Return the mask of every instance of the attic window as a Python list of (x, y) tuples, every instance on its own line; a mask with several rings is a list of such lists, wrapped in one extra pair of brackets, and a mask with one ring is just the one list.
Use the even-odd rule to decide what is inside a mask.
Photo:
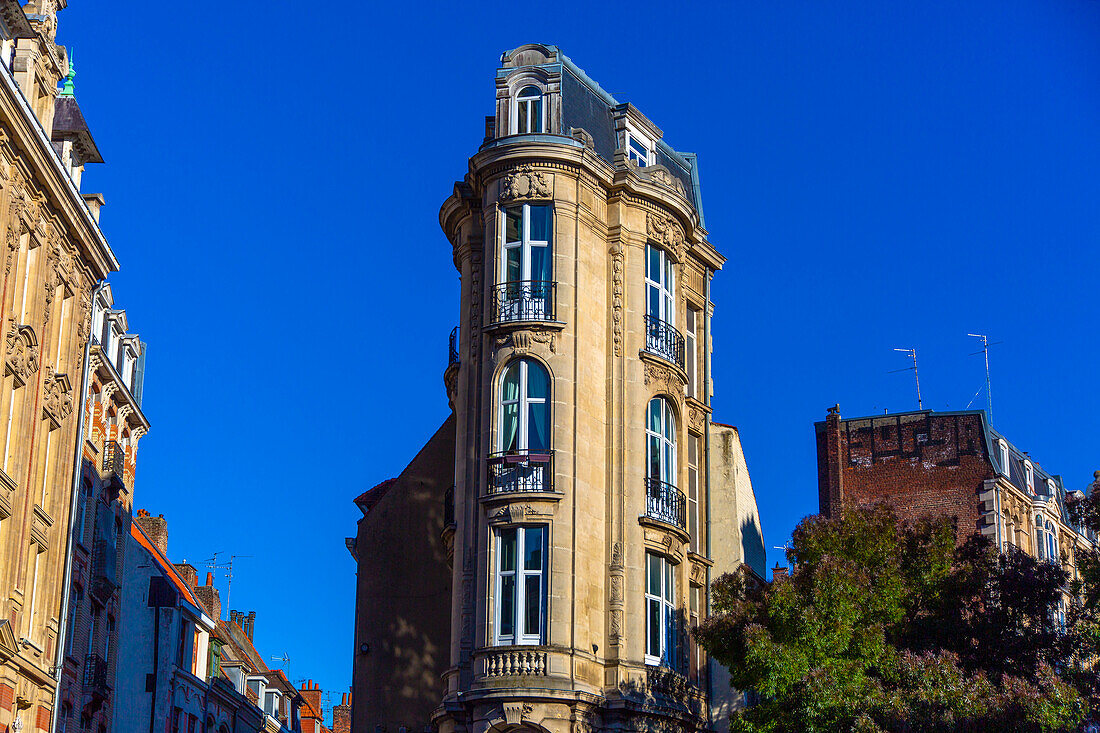
[(1034, 494), (1035, 492), (1034, 470), (1032, 464), (1028, 461), (1024, 460), (1024, 464), (1025, 486), (1030, 493)]
[(1002, 475), (1009, 476), (1009, 453), (1007, 444), (1003, 439), (998, 441), (998, 448), (1000, 465), (999, 468)]
[(532, 85), (523, 88), (516, 97), (514, 120), (516, 120), (515, 129), (515, 134), (543, 133), (543, 98), (542, 91), (537, 87)]
[(626, 133), (626, 148), (628, 160), (632, 161), (640, 167), (645, 167), (651, 165), (651, 158), (650, 145), (649, 141), (640, 135), (628, 129)]

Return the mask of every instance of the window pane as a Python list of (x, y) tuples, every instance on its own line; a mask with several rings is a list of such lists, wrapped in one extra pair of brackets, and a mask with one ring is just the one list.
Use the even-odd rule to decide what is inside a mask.
[(516, 531), (514, 528), (501, 530), (500, 535), (500, 568), (501, 572), (508, 572), (516, 570)]
[(540, 527), (533, 527), (525, 530), (525, 551), (524, 568), (527, 570), (541, 570), (543, 566), (542, 561), (544, 528)]
[(523, 88), (520, 92), (519, 97), (522, 98), (537, 97), (541, 97), (541, 92), (539, 88), (535, 86), (531, 85)]
[(528, 419), (528, 443), (527, 448), (531, 450), (549, 450), (549, 414), (548, 405), (544, 402), (533, 402), (528, 405), (529, 414)]
[[(549, 281), (552, 279), (551, 272), (551, 264), (550, 247), (542, 245), (532, 245), (530, 249), (531, 256), (530, 279), (536, 281)], [(545, 300), (550, 292), (537, 289), (532, 292), (532, 298), (538, 300)]]
[(650, 280), (660, 283), (661, 279), (660, 250), (652, 246), (647, 245), (647, 275)]
[(690, 435), (688, 445), (688, 463), (693, 466), (698, 466), (698, 450), (699, 438), (693, 435)]
[(660, 658), (661, 652), (660, 640), (661, 634), (661, 628), (660, 624), (661, 614), (659, 602), (652, 600), (647, 600), (647, 653), (651, 656)]
[(541, 96), (531, 104), (532, 108), (530, 124), (530, 131), (533, 132), (538, 133), (542, 132), (542, 101)]
[(507, 367), (503, 381), (502, 399), (505, 401), (514, 401), (518, 399), (519, 391), (519, 382), (520, 362), (514, 362)]
[(524, 616), (524, 625), (523, 634), (540, 634), (541, 580), (541, 575), (529, 575), (525, 577)]
[(520, 101), (517, 106), (518, 116), (517, 131), (522, 134), (528, 132), (528, 103), (525, 101)]
[(530, 228), (530, 240), (535, 241), (544, 241), (549, 242), (551, 237), (551, 207), (546, 205), (530, 205), (529, 210), (531, 219)]
[(658, 318), (662, 317), (661, 306), (661, 291), (656, 287), (651, 285), (647, 287), (647, 315)]
[(675, 486), (677, 483), (674, 474), (675, 459), (674, 454), (674, 446), (666, 443), (664, 445), (664, 459), (662, 469), (662, 480), (667, 483)]
[(674, 417), (666, 407), (664, 419), (664, 437), (675, 445), (675, 421)]
[(546, 399), (549, 395), (549, 387), (548, 374), (542, 366), (537, 363), (532, 361), (527, 361), (527, 397), (537, 399)]
[[(516, 282), (523, 280), (522, 269), (522, 251), (519, 246), (506, 248), (505, 282)], [(509, 297), (517, 297), (518, 294), (509, 293)]]
[(499, 634), (502, 636), (512, 636), (514, 632), (515, 606), (515, 577), (513, 575), (501, 577), (501, 589)]
[(662, 401), (658, 398), (651, 400), (648, 407), (649, 417), (648, 423), (650, 432), (661, 433)]
[(656, 436), (650, 436), (648, 440), (648, 477), (657, 480), (662, 480), (661, 463), (660, 455), (661, 451), (660, 439)]
[(517, 207), (515, 208), (510, 208), (506, 210), (506, 243), (513, 243), (521, 241), (521, 209)]
[(648, 564), (647, 573), (647, 585), (649, 594), (659, 597), (661, 596), (661, 559), (658, 555), (647, 554), (647, 560)]
[(665, 573), (665, 600), (670, 603), (674, 603), (674, 567), (671, 563), (663, 562)]

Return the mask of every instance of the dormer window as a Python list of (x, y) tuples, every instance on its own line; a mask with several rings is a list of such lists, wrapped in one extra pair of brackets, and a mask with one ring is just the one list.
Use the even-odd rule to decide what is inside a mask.
[(651, 165), (651, 158), (649, 142), (638, 134), (628, 131), (627, 134), (627, 143), (626, 147), (628, 160), (632, 161), (640, 167), (645, 167)]
[(544, 131), (543, 116), (543, 97), (541, 89), (532, 85), (523, 88), (516, 97), (515, 110), (515, 134), (523, 134), (540, 133)]
[(1024, 464), (1025, 485), (1029, 493), (1034, 494), (1035, 490), (1034, 471), (1033, 466), (1030, 462), (1025, 460), (1023, 466)]
[(1008, 476), (1010, 471), (1009, 466), (1009, 452), (1007, 443), (1002, 439), (998, 441), (998, 447), (1000, 464), (999, 468), (1002, 475)]

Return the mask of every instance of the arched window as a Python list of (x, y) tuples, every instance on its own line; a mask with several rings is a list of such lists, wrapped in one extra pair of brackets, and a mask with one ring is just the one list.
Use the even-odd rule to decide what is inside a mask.
[(549, 411), (550, 379), (546, 369), (535, 360), (519, 359), (509, 364), (502, 374), (499, 393), (497, 436), (497, 452), (490, 459), (490, 493), (510, 491), (550, 491), (551, 487), (550, 415)]
[(1010, 472), (1009, 465), (1009, 451), (1007, 443), (1002, 438), (998, 442), (998, 455), (1000, 463), (999, 469), (1002, 475), (1009, 476)]
[(1060, 564), (1060, 558), (1059, 545), (1054, 524), (1051, 520), (1047, 519), (1041, 514), (1036, 514), (1037, 559)]
[(650, 400), (647, 410), (645, 431), (646, 435), (646, 460), (647, 516), (684, 527), (686, 523), (686, 510), (683, 493), (677, 489), (676, 427), (674, 414), (666, 399), (659, 397)]
[(516, 124), (515, 133), (520, 134), (539, 133), (543, 132), (543, 98), (542, 91), (537, 87), (532, 85), (522, 88), (516, 98), (515, 115)]

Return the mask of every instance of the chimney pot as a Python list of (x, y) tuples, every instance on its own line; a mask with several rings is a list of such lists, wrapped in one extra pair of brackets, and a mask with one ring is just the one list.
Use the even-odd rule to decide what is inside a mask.
[(206, 578), (206, 583), (204, 583), (208, 586), (212, 586), (213, 584), (213, 576), (212, 572), (208, 572)]

